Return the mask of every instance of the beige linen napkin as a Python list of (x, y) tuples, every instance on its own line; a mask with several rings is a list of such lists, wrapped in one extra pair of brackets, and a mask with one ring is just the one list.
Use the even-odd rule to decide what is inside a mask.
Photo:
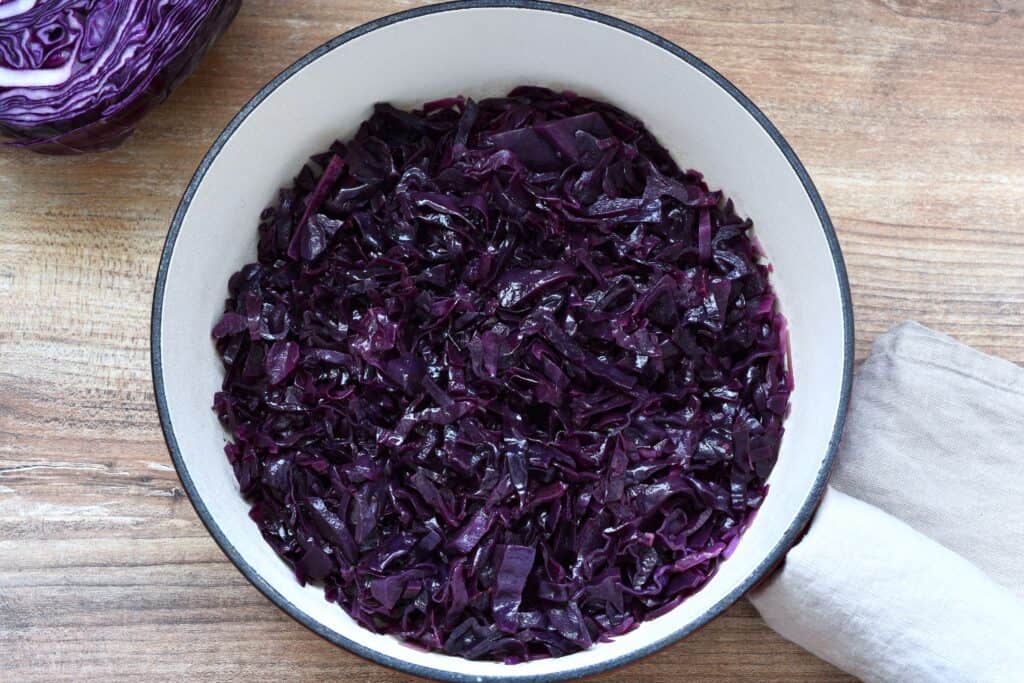
[(903, 323), (879, 338), (856, 376), (847, 423), (832, 484), (806, 535), (788, 554), (782, 569), (750, 596), (768, 624), (786, 638), (867, 681), (1024, 681), (1024, 368), (981, 353), (915, 323)]

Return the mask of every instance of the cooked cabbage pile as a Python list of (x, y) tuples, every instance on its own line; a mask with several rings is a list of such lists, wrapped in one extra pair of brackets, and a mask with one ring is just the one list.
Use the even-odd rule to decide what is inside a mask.
[(214, 408), (233, 439), (225, 449), (263, 536), (304, 582), (322, 582), (327, 596), (367, 628), (456, 656), (514, 662), (573, 653), (665, 613), (703, 586), (733, 549), (766, 493), (766, 480), (776, 460), (790, 393), (783, 322), (751, 226), (718, 191), (710, 190), (697, 171), (682, 171), (639, 120), (606, 103), (536, 87), (519, 87), (504, 97), (475, 101), (458, 97), (432, 102), (413, 112), (380, 103), (352, 139), (315, 156), (261, 218), (257, 260), (231, 277), (225, 311), (212, 332), (226, 372)]

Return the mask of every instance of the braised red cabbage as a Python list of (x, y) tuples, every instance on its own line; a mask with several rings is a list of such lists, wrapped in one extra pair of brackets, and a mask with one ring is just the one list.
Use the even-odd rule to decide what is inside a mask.
[(233, 20), (242, 0), (178, 0), (174, 2), (147, 0), (0, 0), (0, 135), (13, 139), (12, 144), (45, 153), (68, 154), (108, 149), (122, 143), (149, 109), (163, 101), (195, 68), (209, 46)]
[(314, 157), (260, 219), (257, 260), (232, 276), (224, 314), (212, 332), (226, 372), (214, 409), (234, 440), (225, 449), (262, 534), (303, 582), (323, 582), (327, 596), (367, 628), (453, 655), (515, 662), (576, 652), (663, 614), (703, 586), (733, 549), (761, 501), (778, 451), (789, 394), (784, 328), (750, 224), (695, 171), (682, 171), (639, 120), (606, 103), (535, 87), (519, 87), (502, 99), (444, 99), (410, 112), (379, 103), (352, 139)]

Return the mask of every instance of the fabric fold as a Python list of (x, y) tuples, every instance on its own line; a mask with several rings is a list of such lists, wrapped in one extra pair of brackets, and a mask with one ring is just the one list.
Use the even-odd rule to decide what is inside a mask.
[(944, 682), (1019, 681), (1024, 669), (1024, 606), (1016, 597), (968, 561), (880, 509), (829, 488), (806, 536), (787, 555), (784, 567), (749, 597), (770, 627), (788, 639), (864, 681)]
[(1024, 369), (1005, 360), (991, 357), (914, 323), (902, 323), (878, 339), (856, 377), (846, 427), (832, 483), (805, 537), (789, 552), (781, 570), (749, 596), (768, 624), (783, 636), (866, 681), (1020, 681), (1024, 675), (1024, 401)]

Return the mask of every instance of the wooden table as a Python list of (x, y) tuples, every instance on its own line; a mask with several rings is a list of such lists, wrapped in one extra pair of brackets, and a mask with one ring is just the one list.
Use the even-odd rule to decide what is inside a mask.
[[(245, 101), (282, 68), (321, 42), (371, 18), (419, 3), (358, 0), (247, 1), (238, 19), (189, 81), (148, 118), (133, 141), (113, 153), (77, 158), (52, 158), (0, 149), (0, 567), (0, 679), (4, 681), (146, 679), (399, 681), (408, 678), (339, 650), (293, 622), (251, 587), (223, 556), (197, 519), (170, 464), (154, 408), (149, 361), (150, 292), (169, 220), (185, 185), (211, 141)], [(910, 317), (1012, 361), (1024, 361), (1024, 6), (1020, 0), (890, 0), (852, 3), (696, 2), (606, 0), (587, 5), (649, 28), (689, 49), (731, 79), (769, 115), (803, 159), (831, 211), (849, 266), (856, 312), (858, 358), (889, 325)], [(627, 669), (597, 677), (606, 681), (755, 680), (760, 681), (847, 680), (842, 674), (769, 631), (745, 601), (694, 636)]]

